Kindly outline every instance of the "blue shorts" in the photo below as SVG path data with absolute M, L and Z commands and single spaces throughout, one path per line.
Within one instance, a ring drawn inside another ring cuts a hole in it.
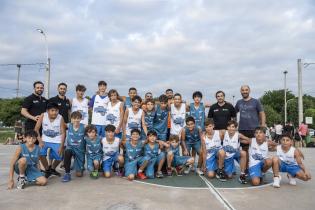
M 125 176 L 128 176 L 132 174 L 135 175 L 137 174 L 137 167 L 142 165 L 146 159 L 143 157 L 139 157 L 135 159 L 136 160 L 130 161 L 125 163 Z
M 102 155 L 98 154 L 100 155 L 96 155 L 90 156 L 92 155 L 87 155 L 87 168 L 89 172 L 90 170 L 90 172 L 95 170 L 94 165 L 94 163 L 93 163 L 95 160 L 99 162 L 100 164 L 102 157 Z
M 37 167 L 31 165 L 27 165 L 25 172 L 25 175 L 28 182 L 32 182 L 36 181 L 36 179 L 42 176 L 43 176 L 43 175 Z M 20 174 L 19 171 L 18 162 L 16 162 L 14 167 L 14 171 L 19 175 Z
M 260 177 L 258 178 L 262 177 L 262 170 L 264 166 L 265 160 L 263 160 L 261 161 L 257 164 L 253 166 L 249 167 L 249 174 L 252 180 L 255 177 Z
M 184 156 L 174 155 L 173 162 L 172 160 L 172 165 L 173 167 L 182 166 L 186 164 L 191 157 L 189 156 Z
M 105 137 L 105 125 L 95 125 L 95 126 L 97 130 L 97 135 L 103 137 Z
M 103 160 L 102 164 L 103 172 L 106 173 L 110 173 L 112 171 L 112 167 L 117 161 L 118 163 L 118 158 L 119 154 L 117 153 L 116 155 L 112 157 L 105 160 Z
M 62 159 L 62 158 L 58 153 L 58 151 L 61 145 L 60 143 L 56 143 L 44 142 L 44 144 L 43 148 L 41 148 L 40 152 L 40 156 L 45 156 L 46 158 L 47 154 L 47 151 L 50 147 L 50 157 L 48 158 L 57 160 L 61 161 Z
M 217 170 L 218 166 L 217 165 L 217 158 L 218 152 L 220 150 L 218 150 L 216 151 L 215 151 L 213 155 L 209 158 L 206 159 L 206 168 L 208 172 L 215 172 L 213 171 Z
M 157 133 L 157 138 L 158 140 L 167 141 L 167 134 L 165 133 L 166 134 Z
M 229 158 L 224 160 L 224 170 L 227 175 L 230 176 L 235 172 L 235 165 L 234 160 L 238 161 L 239 163 L 240 157 L 240 152 L 238 152 L 240 151 L 236 152 L 233 156 Z
M 198 155 L 200 155 L 201 143 L 202 142 L 198 141 L 193 143 L 187 142 L 186 143 L 186 148 L 191 155 L 191 150 L 192 148 L 196 151 Z
M 148 159 L 148 164 L 146 168 L 146 172 L 145 172 L 147 177 L 150 178 L 154 178 L 154 173 L 155 169 L 154 171 L 156 165 L 158 165 L 161 160 L 165 159 L 165 154 L 166 153 L 162 152 L 156 157 L 151 158 L 149 157 L 145 157 L 145 159 Z
M 298 165 L 293 165 L 287 164 L 284 162 L 280 161 L 280 166 L 279 168 L 280 172 L 285 172 L 289 173 L 292 177 L 295 177 L 297 173 L 301 171 L 302 170 L 300 166 Z
M 82 172 L 84 170 L 85 158 L 85 154 L 84 152 L 79 150 L 80 149 L 70 148 L 72 147 L 67 147 L 65 151 L 70 151 L 70 153 L 74 156 L 74 160 L 73 165 L 75 171 L 78 172 Z

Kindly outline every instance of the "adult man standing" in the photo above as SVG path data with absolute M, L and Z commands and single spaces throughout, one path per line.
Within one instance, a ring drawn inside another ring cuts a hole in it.
M 218 102 L 212 105 L 211 106 L 208 113 L 208 118 L 209 118 L 213 119 L 215 127 L 213 128 L 216 130 L 222 130 L 227 128 L 227 125 L 228 121 L 233 120 L 236 118 L 236 113 L 234 108 L 233 105 L 225 101 L 225 94 L 224 92 L 220 90 L 221 91 L 217 91 L 215 95 Z
M 65 123 L 67 124 L 69 121 L 69 117 L 71 108 L 71 104 L 69 99 L 65 96 L 67 91 L 67 84 L 66 84 L 62 82 L 58 84 L 58 95 L 49 99 L 48 103 L 54 103 L 58 104 L 59 108 L 59 113 L 63 118 Z
M 41 114 L 45 112 L 46 110 L 47 101 L 46 98 L 42 97 L 42 96 L 44 89 L 44 84 L 40 81 L 35 81 L 33 84 L 34 91 L 35 92 L 30 95 L 24 99 L 22 106 L 21 113 L 26 119 L 25 126 L 25 131 L 32 130 L 35 128 L 36 123 L 38 120 Z
M 261 104 L 260 101 L 254 98 L 250 97 L 250 87 L 247 85 L 243 85 L 240 90 L 242 97 L 242 99 L 238 100 L 235 107 L 236 113 L 240 111 L 239 122 L 239 132 L 249 138 L 254 138 L 255 128 L 259 126 L 266 127 L 266 118 L 265 113 Z M 243 150 L 247 151 L 248 149 L 248 145 L 242 144 L 241 145 L 243 149 Z

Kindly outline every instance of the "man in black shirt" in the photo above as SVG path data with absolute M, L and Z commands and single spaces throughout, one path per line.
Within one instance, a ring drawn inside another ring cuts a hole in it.
M 233 105 L 225 101 L 225 93 L 222 91 L 217 91 L 216 95 L 217 103 L 216 103 L 212 105 L 211 106 L 208 113 L 208 118 L 212 118 L 214 122 L 215 128 L 213 129 L 218 130 L 226 129 L 228 121 L 229 121 L 236 118 L 236 113 L 234 108 Z
M 46 111 L 46 107 L 47 101 L 42 95 L 44 90 L 44 84 L 40 81 L 35 81 L 33 85 L 34 91 L 34 93 L 24 99 L 22 106 L 21 113 L 26 119 L 25 126 L 25 131 L 32 130 L 35 128 L 36 123 L 38 120 L 41 114 Z
M 69 117 L 71 110 L 71 104 L 69 99 L 65 96 L 66 94 L 67 88 L 67 84 L 63 83 L 59 83 L 58 86 L 58 95 L 54 97 L 50 98 L 48 102 L 51 103 L 51 102 L 54 103 L 58 104 L 59 108 L 59 113 L 63 118 L 65 123 L 67 124 L 69 121 Z

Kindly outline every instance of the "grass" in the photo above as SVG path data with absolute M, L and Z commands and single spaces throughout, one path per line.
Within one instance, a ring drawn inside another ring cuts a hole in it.
M 7 139 L 9 137 L 14 138 L 14 136 L 15 134 L 13 129 L 11 128 L 7 128 L 3 129 L 4 128 L 0 129 L 0 143 L 4 143 Z

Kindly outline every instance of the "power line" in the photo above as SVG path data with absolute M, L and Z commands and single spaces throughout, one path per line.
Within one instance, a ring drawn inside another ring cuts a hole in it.
M 0 64 L 0 66 L 15 66 L 19 65 L 23 66 L 28 65 L 47 65 L 44 63 L 23 63 L 25 64 L 22 63 L 20 64 Z

